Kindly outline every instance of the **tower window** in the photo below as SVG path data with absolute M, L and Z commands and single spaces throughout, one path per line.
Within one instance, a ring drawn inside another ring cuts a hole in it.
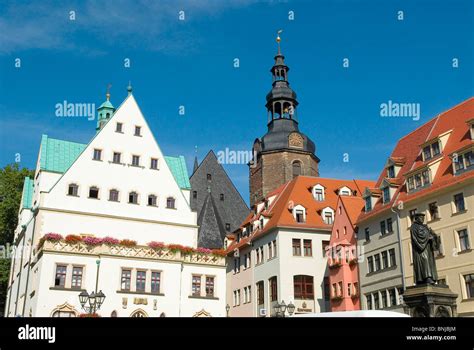
M 193 191 L 193 199 L 197 199 L 197 191 Z
M 220 195 L 220 200 L 223 201 L 224 201 L 224 195 L 222 192 Z
M 212 180 L 212 175 L 211 174 L 207 174 L 207 180 L 210 181 Z
M 134 136 L 141 136 L 141 127 L 139 126 L 135 126 L 135 129 Z
M 299 161 L 295 161 L 294 163 L 293 161 L 292 168 L 293 178 L 297 177 L 297 176 L 301 175 L 301 162 Z
M 228 223 L 225 224 L 226 231 L 230 231 L 230 224 Z
M 99 197 L 99 189 L 96 187 L 90 187 L 89 192 L 89 198 L 98 199 Z
M 122 133 L 123 131 L 123 124 L 121 123 L 116 123 L 116 129 L 115 131 L 119 133 Z

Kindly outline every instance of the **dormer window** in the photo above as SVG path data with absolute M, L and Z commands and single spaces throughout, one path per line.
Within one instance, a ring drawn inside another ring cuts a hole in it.
M 351 194 L 351 189 L 345 186 L 340 189 L 339 188 L 338 194 L 342 196 L 350 196 Z
M 389 203 L 391 198 L 390 197 L 390 188 L 387 186 L 382 189 L 383 198 L 383 202 L 384 204 Z
M 313 191 L 313 195 L 316 201 L 324 201 L 324 188 L 322 185 L 318 184 L 319 185 L 314 186 Z
M 372 210 L 372 201 L 370 196 L 366 196 L 368 197 L 365 197 L 365 212 L 368 212 Z
M 438 140 L 431 144 L 424 147 L 422 152 L 424 161 L 430 160 L 430 159 L 435 157 L 440 154 L 440 145 Z
M 302 205 L 298 205 L 293 208 L 293 215 L 295 219 L 295 221 L 299 223 L 303 223 L 306 222 L 306 210 Z
M 395 178 L 395 167 L 392 165 L 387 168 L 387 177 L 390 178 Z
M 303 223 L 305 222 L 304 217 L 304 211 L 302 210 L 296 210 L 295 213 L 295 217 L 297 222 L 299 223 Z
M 332 208 L 328 207 L 327 207 L 323 209 L 321 215 L 323 219 L 324 222 L 329 225 L 332 225 L 334 221 L 334 211 Z
M 455 153 L 453 157 L 454 173 L 457 174 L 461 173 L 472 168 L 473 167 L 474 159 L 474 155 L 472 150 L 470 150 L 462 154 L 457 154 Z
M 427 169 L 416 174 L 412 175 L 407 178 L 407 183 L 408 191 L 410 192 L 420 188 L 422 188 L 429 185 L 430 181 L 429 170 Z

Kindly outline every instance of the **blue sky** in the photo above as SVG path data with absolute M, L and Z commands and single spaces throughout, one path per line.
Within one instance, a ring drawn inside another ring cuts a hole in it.
M 210 150 L 250 150 L 253 140 L 266 132 L 265 96 L 271 87 L 270 69 L 276 51 L 275 32 L 282 28 L 282 50 L 290 67 L 289 78 L 291 86 L 298 94 L 300 129 L 315 141 L 321 177 L 375 179 L 398 139 L 439 113 L 474 95 L 474 6 L 472 1 L 403 0 L 287 1 L 132 1 L 118 0 L 113 2 L 77 1 L 52 2 L 44 1 L 13 3 L 2 1 L 0 7 L 0 167 L 13 162 L 17 153 L 21 154 L 21 166 L 35 167 L 41 134 L 45 133 L 52 137 L 87 143 L 95 132 L 95 122 L 82 118 L 59 118 L 55 116 L 55 104 L 64 102 L 101 104 L 107 84 L 111 84 L 112 103 L 117 107 L 126 96 L 126 86 L 131 79 L 135 96 L 163 151 L 168 155 L 185 155 L 190 171 L 196 147 L 199 160 Z M 381 118 L 380 104 L 390 101 L 405 103 L 420 103 L 422 118 Z M 246 164 L 224 166 L 244 198 L 248 201 L 248 170 Z M 349 58 L 349 68 L 343 68 L 343 58 Z M 16 58 L 21 59 L 21 68 L 14 67 Z M 125 58 L 130 59 L 130 68 L 123 67 Z M 458 58 L 458 69 L 451 66 L 454 58 Z M 179 106 L 185 106 L 185 115 L 179 115 Z M 349 153 L 349 162 L 343 162 L 343 153 Z M 70 21 L 70 11 L 75 11 L 76 20 Z M 234 68 L 234 58 L 239 58 L 240 67 Z M 179 11 L 184 11 L 185 21 L 179 20 Z M 404 20 L 398 20 L 398 11 L 403 11 Z M 289 11 L 294 11 L 294 20 L 289 19 Z

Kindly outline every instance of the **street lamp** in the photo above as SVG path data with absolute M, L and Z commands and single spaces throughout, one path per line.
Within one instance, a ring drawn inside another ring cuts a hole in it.
M 99 310 L 105 299 L 105 295 L 104 294 L 101 290 L 97 293 L 93 292 L 89 295 L 84 289 L 79 295 L 79 300 L 82 308 L 89 314 L 94 314 Z M 89 306 L 86 305 L 88 304 Z
M 295 305 L 294 304 L 290 302 L 290 304 L 286 305 L 283 299 L 281 303 L 276 302 L 275 306 L 274 304 L 274 309 L 276 317 L 285 317 L 285 314 L 287 310 L 290 316 L 294 313 L 295 309 Z
M 229 316 L 230 305 L 228 303 L 225 308 L 226 310 L 226 317 L 230 317 Z

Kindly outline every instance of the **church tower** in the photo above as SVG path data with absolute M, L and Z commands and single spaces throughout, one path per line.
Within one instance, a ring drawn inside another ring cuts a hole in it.
M 115 111 L 114 107 L 110 101 L 110 84 L 107 89 L 106 97 L 106 101 L 103 103 L 101 105 L 97 110 L 98 113 L 96 131 L 98 132 L 107 122 L 112 116 Z M 129 89 L 132 89 L 131 88 L 129 83 Z M 129 95 L 130 93 L 131 90 L 129 90 Z
M 253 159 L 249 166 L 250 192 L 250 202 L 251 206 L 262 199 L 270 192 L 299 175 L 310 176 L 318 176 L 318 166 L 319 160 L 315 153 L 315 143 L 299 131 L 297 105 L 298 107 L 297 94 L 289 87 L 288 76 L 289 67 L 285 63 L 280 47 L 280 35 L 277 36 L 278 50 L 274 64 L 270 71 L 273 78 L 272 88 L 266 97 L 266 107 L 268 115 L 267 133 L 261 138 L 255 140 L 253 146 Z

